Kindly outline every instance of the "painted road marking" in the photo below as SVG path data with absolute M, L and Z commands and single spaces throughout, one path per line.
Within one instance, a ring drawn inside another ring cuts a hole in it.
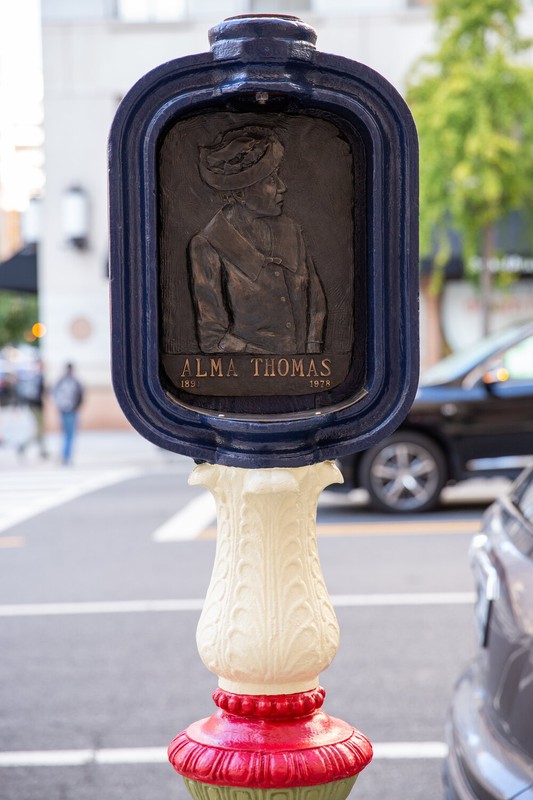
M 2 473 L 0 489 L 0 533 L 45 511 L 63 504 L 85 494 L 140 475 L 143 471 L 139 468 L 75 470 L 57 468 L 49 471 L 29 470 Z
M 448 752 L 448 748 L 445 742 L 435 741 L 428 742 L 401 742 L 373 743 L 373 747 L 374 759 L 396 759 L 400 760 L 409 759 L 442 759 L 446 757 Z
M 380 594 L 350 595 L 332 595 L 330 599 L 334 607 L 369 607 L 402 606 L 443 605 L 467 605 L 475 602 L 476 596 L 474 592 L 451 592 L 447 593 L 402 593 Z
M 79 602 L 0 605 L 0 617 L 52 616 L 156 612 L 178 612 L 201 611 L 204 601 L 201 597 L 194 599 L 175 599 Z M 379 607 L 402 606 L 447 605 L 466 605 L 473 604 L 475 600 L 475 592 L 450 592 L 448 593 L 406 593 L 343 595 L 332 595 L 330 599 L 334 607 Z
M 5 548 L 18 548 L 23 547 L 25 543 L 25 539 L 21 536 L 0 536 L 0 549 Z
M 345 523 L 330 523 L 318 521 L 317 532 L 319 536 L 358 536 L 401 535 L 469 534 L 479 532 L 481 522 L 477 519 L 461 518 L 450 520 L 429 520 L 425 519 L 409 520 L 394 519 L 384 522 L 356 522 L 352 520 Z M 214 499 L 209 492 L 203 492 L 187 504 L 153 533 L 152 537 L 155 542 L 162 543 L 200 539 L 216 539 L 216 508 Z
M 110 601 L 25 604 L 0 605 L 0 617 L 43 616 L 53 616 L 99 614 L 111 614 L 153 612 L 167 612 L 200 611 L 203 606 L 203 599 L 170 599 L 166 600 Z
M 319 535 L 328 536 L 349 535 L 353 536 L 364 535 L 412 535 L 461 534 L 479 532 L 481 524 L 479 519 L 428 520 L 403 521 L 397 520 L 389 522 L 373 522 L 336 524 L 318 523 L 317 529 Z
M 153 764 L 158 763 L 164 764 L 168 763 L 167 747 L 134 747 L 130 748 L 115 748 L 41 751 L 9 751 L 0 753 L 0 768 L 19 767 L 60 767 L 94 765 Z M 374 759 L 442 759 L 448 754 L 445 742 L 435 741 L 428 742 L 395 742 L 373 743 Z
M 153 533 L 152 537 L 155 542 L 182 541 L 196 539 L 202 532 L 216 517 L 216 507 L 214 497 L 208 492 L 203 492 L 189 502 L 176 514 L 168 520 Z
M 337 536 L 394 536 L 398 535 L 407 536 L 424 536 L 442 534 L 468 534 L 480 532 L 481 522 L 475 519 L 456 519 L 454 520 L 437 520 L 433 521 L 421 520 L 406 522 L 398 521 L 369 523 L 365 522 L 359 523 L 352 521 L 345 523 L 317 523 L 317 533 L 318 537 Z M 196 538 L 203 539 L 216 539 L 216 527 L 207 527 Z

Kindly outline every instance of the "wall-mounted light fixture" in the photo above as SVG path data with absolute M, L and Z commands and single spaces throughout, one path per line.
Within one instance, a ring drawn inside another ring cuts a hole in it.
M 21 220 L 21 232 L 24 245 L 37 245 L 41 239 L 42 229 L 42 201 L 40 197 L 32 197 L 29 201 L 28 208 L 22 213 Z
M 88 237 L 89 231 L 89 200 L 86 190 L 79 186 L 72 186 L 64 191 L 62 205 L 62 221 L 63 233 L 67 244 L 80 250 L 84 250 L 88 249 L 89 243 Z

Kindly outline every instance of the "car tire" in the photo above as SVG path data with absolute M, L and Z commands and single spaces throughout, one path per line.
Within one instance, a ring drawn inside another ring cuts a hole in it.
M 430 510 L 437 505 L 443 487 L 446 481 L 446 464 L 444 456 L 438 445 L 424 435 L 408 431 L 396 433 L 364 453 L 360 463 L 360 483 L 369 493 L 372 506 L 376 509 L 390 513 L 414 513 Z

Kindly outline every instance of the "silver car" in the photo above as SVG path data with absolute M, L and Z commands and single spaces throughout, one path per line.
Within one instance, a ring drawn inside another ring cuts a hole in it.
M 474 538 L 471 550 L 471 561 L 477 587 L 476 618 L 479 640 L 479 651 L 474 661 L 460 677 L 455 687 L 448 729 L 449 754 L 445 766 L 446 800 L 533 800 L 533 465 L 524 471 L 506 495 L 496 500 L 484 516 L 483 533 Z

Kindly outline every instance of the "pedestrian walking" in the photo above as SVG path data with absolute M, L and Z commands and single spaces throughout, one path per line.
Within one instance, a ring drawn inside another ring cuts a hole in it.
M 73 365 L 69 363 L 66 366 L 65 371 L 54 387 L 53 394 L 54 400 L 60 415 L 63 432 L 63 441 L 62 462 L 66 465 L 71 462 L 73 443 L 77 425 L 78 413 L 80 407 L 83 401 L 83 388 L 79 380 L 75 377 Z
M 43 459 L 48 457 L 45 442 L 44 409 L 44 399 L 46 391 L 43 362 L 39 359 L 35 365 L 35 370 L 30 374 L 20 378 L 17 384 L 17 399 L 19 404 L 27 406 L 33 417 L 35 424 L 32 428 L 29 437 L 19 443 L 18 449 L 19 455 L 24 455 L 28 446 L 35 442 Z

